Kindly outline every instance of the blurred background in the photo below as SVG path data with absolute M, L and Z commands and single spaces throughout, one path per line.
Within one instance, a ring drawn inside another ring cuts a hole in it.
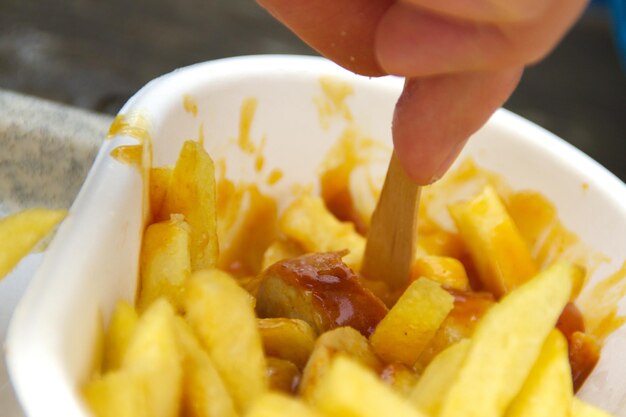
M 251 0 L 12 0 L 0 0 L 0 87 L 98 112 L 113 115 L 130 96 L 150 79 L 179 67 L 206 60 L 237 55 L 277 53 L 286 54 L 316 54 Z M 520 86 L 505 107 L 537 123 L 569 141 L 626 181 L 626 72 L 619 61 L 610 15 L 603 4 L 594 4 L 554 52 L 543 62 L 527 70 Z

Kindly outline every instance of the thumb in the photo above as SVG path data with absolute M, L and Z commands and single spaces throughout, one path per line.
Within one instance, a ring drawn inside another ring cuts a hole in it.
M 468 138 L 482 126 L 489 118 L 509 97 L 519 82 L 522 73 L 522 69 L 508 69 L 495 72 L 484 72 L 449 74 L 423 78 L 407 79 L 403 92 L 395 108 L 393 124 L 393 139 L 398 159 L 413 180 L 422 185 L 430 184 L 440 178 L 447 171 L 463 148 Z

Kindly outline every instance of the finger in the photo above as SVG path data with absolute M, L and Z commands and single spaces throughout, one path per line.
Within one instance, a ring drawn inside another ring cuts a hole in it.
M 323 55 L 348 69 L 363 75 L 375 76 L 384 75 L 377 62 L 374 50 L 374 39 L 377 25 L 381 17 L 394 0 L 353 0 L 347 1 L 325 0 L 257 0 L 260 5 L 299 36 L 304 41 Z
M 393 74 L 415 77 L 457 72 L 496 70 L 523 66 L 537 61 L 546 55 L 556 44 L 579 15 L 587 0 L 554 0 L 544 16 L 531 22 L 508 24 L 501 26 L 456 19 L 436 14 L 405 3 L 396 3 L 390 7 L 380 21 L 376 35 L 376 53 L 381 67 L 386 71 Z
M 529 21 L 543 15 L 550 4 L 550 0 L 440 0 L 436 1 L 428 0 L 399 0 L 406 3 L 437 13 L 465 20 L 494 23 Z
M 420 184 L 428 184 L 438 179 L 445 173 L 461 151 L 468 138 L 484 124 L 497 108 L 503 104 L 518 84 L 522 72 L 521 68 L 496 72 L 455 74 L 408 80 L 395 109 L 393 124 L 393 138 L 397 156 L 411 178 Z

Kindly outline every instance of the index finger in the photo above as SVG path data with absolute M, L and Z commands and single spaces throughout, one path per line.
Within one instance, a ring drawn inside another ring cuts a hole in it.
M 393 139 L 398 158 L 410 177 L 419 184 L 426 185 L 438 180 L 448 169 L 457 157 L 469 137 L 481 127 L 489 118 L 508 98 L 518 83 L 522 73 L 522 68 L 498 71 L 450 74 L 428 77 L 409 79 L 395 109 L 393 125 Z

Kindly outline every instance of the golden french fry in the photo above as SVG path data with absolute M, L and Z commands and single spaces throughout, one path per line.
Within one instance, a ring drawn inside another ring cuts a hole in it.
M 218 263 L 219 268 L 241 275 L 257 275 L 261 270 L 263 254 L 274 240 L 277 232 L 277 208 L 275 200 L 262 194 L 256 185 L 250 184 L 243 184 L 235 187 L 232 193 L 225 195 L 218 195 L 218 200 L 222 197 L 224 201 L 218 201 L 217 215 L 217 232 L 220 249 Z
M 190 226 L 190 249 L 192 270 L 209 268 L 217 265 L 218 253 L 218 247 L 216 223 L 216 189 L 213 162 L 200 143 L 193 141 L 186 141 L 184 144 L 173 172 L 163 203 L 161 214 L 166 218 L 172 214 L 182 214 L 185 220 Z
M 412 367 L 422 351 L 453 307 L 454 301 L 453 297 L 438 284 L 427 279 L 423 278 L 414 282 L 409 286 L 391 309 L 378 325 L 370 338 L 373 349 L 380 358 L 389 363 L 398 362 Z
M 182 371 L 181 366 L 181 355 L 175 329 L 175 314 L 173 309 L 166 300 L 162 299 L 153 303 L 140 318 L 127 347 L 122 364 L 122 370 L 138 375 L 145 391 L 148 416 L 159 417 L 174 417 L 178 415 L 181 392 Z
M 380 381 L 377 376 L 358 363 L 343 356 L 339 356 L 334 359 L 328 370 L 314 389 L 309 399 L 310 403 L 325 416 L 332 417 L 375 417 L 384 416 L 425 417 L 422 413 Z
M 183 361 L 182 365 L 183 371 L 181 406 L 182 415 L 189 417 L 236 417 L 237 414 L 234 407 L 234 403 L 209 355 L 201 346 L 187 323 L 182 318 L 176 317 L 175 327 L 183 354 Z
M 451 385 L 441 407 L 440 417 L 454 417 L 461 415 L 472 417 L 500 417 L 511 401 L 520 390 L 540 352 L 546 338 L 555 325 L 570 296 L 574 280 L 581 270 L 567 263 L 561 262 L 550 267 L 525 284 L 510 293 L 488 311 L 476 327 L 466 358 L 460 368 L 458 376 Z
M 323 333 L 317 340 L 315 344 L 314 349 L 305 367 L 300 385 L 299 392 L 303 398 L 307 399 L 316 388 L 320 381 L 328 370 L 334 357 L 339 353 L 348 356 L 361 363 L 368 368 L 378 371 L 382 366 L 380 361 L 373 352 L 367 339 L 361 333 L 350 327 L 340 327 Z
M 150 169 L 150 189 L 149 191 L 150 205 L 153 221 L 157 222 L 160 221 L 167 220 L 169 216 L 162 213 L 162 206 L 172 177 L 173 169 L 170 167 L 156 167 Z
M 190 238 L 189 226 L 182 219 L 180 215 L 172 215 L 171 220 L 152 224 L 145 229 L 141 250 L 140 261 L 141 288 L 137 304 L 140 311 L 148 307 L 152 302 L 161 297 L 165 297 L 177 310 L 181 310 L 182 306 L 184 286 L 191 273 L 191 264 L 189 248 Z
M 469 339 L 464 339 L 439 353 L 430 363 L 426 368 L 409 395 L 409 400 L 417 407 L 426 414 L 432 416 L 438 416 L 442 401 L 450 386 L 457 376 L 461 365 L 466 356 L 470 343 Z
M 481 282 L 488 290 L 497 296 L 501 296 L 530 279 L 537 271 L 536 267 L 527 244 L 495 191 L 492 187 L 488 186 L 470 202 L 454 204 L 449 207 L 450 212 L 477 268 Z
M 453 293 L 455 297 L 454 307 L 450 312 L 426 347 L 424 349 L 414 366 L 415 370 L 421 373 L 428 366 L 435 356 L 450 346 L 455 344 L 462 340 L 472 336 L 477 325 L 486 312 L 496 303 L 491 293 L 466 291 L 457 291 Z
M 134 373 L 122 370 L 105 374 L 105 375 L 89 382 L 83 387 L 82 392 L 84 398 L 94 415 L 98 417 L 150 417 L 144 385 L 141 377 Z
M 439 256 L 457 258 L 463 256 L 466 250 L 464 242 L 458 234 L 442 229 L 438 226 L 430 225 L 429 222 L 424 222 L 418 225 L 418 235 L 416 253 L 416 257 L 432 255 L 433 256 Z M 419 216 L 422 216 L 421 211 Z
M 512 402 L 505 413 L 505 417 L 541 417 L 545 416 L 564 417 L 569 416 L 573 393 L 571 373 L 568 356 L 568 344 L 561 332 L 553 329 L 542 347 L 541 352 L 521 390 Z
M 252 406 L 250 410 L 245 416 L 248 417 L 282 417 L 287 416 L 310 417 L 322 417 L 317 412 L 309 407 L 303 402 L 283 394 L 269 392 L 262 395 Z
M 303 249 L 296 243 L 290 240 L 284 239 L 277 239 L 268 247 L 263 255 L 261 268 L 263 271 L 275 263 L 287 259 L 297 257 L 304 254 Z
M 579 399 L 575 397 L 572 400 L 571 410 L 570 413 L 571 417 L 610 417 L 610 414 L 596 407 L 586 403 Z
M 258 326 L 263 344 L 265 355 L 292 361 L 299 369 L 303 369 L 313 349 L 315 343 L 316 335 L 313 329 L 307 322 L 298 319 L 278 318 L 266 318 L 262 319 L 257 319 Z
M 394 363 L 386 366 L 380 373 L 381 380 L 387 385 L 393 389 L 393 391 L 405 397 L 407 397 L 413 389 L 419 378 L 417 373 L 412 369 L 400 363 Z
M 185 298 L 186 318 L 208 352 L 233 399 L 237 412 L 244 412 L 267 388 L 266 367 L 261 338 L 257 326 L 253 304 L 254 300 L 230 275 L 218 270 L 207 270 L 194 273 L 188 283 Z
M 66 216 L 67 210 L 28 209 L 0 219 L 0 279 L 9 273 L 19 262 L 24 257 L 29 253 L 38 242 L 51 232 L 51 230 Z
M 138 318 L 136 310 L 125 301 L 118 301 L 118 302 L 112 315 L 110 323 L 105 336 L 105 345 L 103 363 L 103 371 L 109 371 L 118 369 L 121 365 L 124 356 L 137 324 Z
M 423 277 L 439 283 L 445 286 L 461 290 L 469 290 L 469 282 L 465 268 L 459 260 L 451 257 L 431 255 L 427 255 L 418 258 L 414 263 L 411 269 L 411 279 L 416 280 Z
M 297 242 L 308 252 L 333 252 L 347 249 L 351 252 L 342 259 L 352 270 L 359 271 L 365 246 L 365 238 L 356 232 L 353 224 L 337 220 L 328 210 L 320 198 L 304 195 L 294 201 L 285 211 L 279 221 L 279 228 L 286 236 Z

